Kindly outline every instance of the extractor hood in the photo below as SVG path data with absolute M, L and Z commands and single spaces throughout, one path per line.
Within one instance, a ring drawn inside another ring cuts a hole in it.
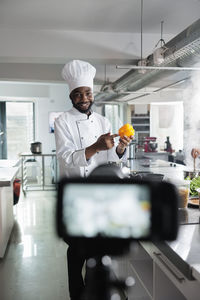
M 200 19 L 199 19 L 191 25 L 167 43 L 165 45 L 165 50 L 163 54 L 164 59 L 162 63 L 156 64 L 154 58 L 153 53 L 146 58 L 147 66 L 164 67 L 191 67 L 197 64 L 200 66 Z M 126 73 L 114 82 L 109 84 L 109 86 L 106 86 L 106 90 L 100 92 L 96 94 L 95 98 L 95 102 L 97 105 L 112 101 L 122 101 L 126 97 L 128 92 L 135 92 L 141 89 L 149 86 L 150 84 L 158 82 L 176 73 L 181 76 L 176 77 L 177 82 L 182 80 L 191 76 L 191 71 L 181 71 L 177 71 L 165 70 L 157 68 L 153 70 L 146 70 L 143 72 L 136 70 L 132 69 Z M 165 89 L 164 83 L 158 90 Z M 139 97 L 146 95 L 140 95 Z

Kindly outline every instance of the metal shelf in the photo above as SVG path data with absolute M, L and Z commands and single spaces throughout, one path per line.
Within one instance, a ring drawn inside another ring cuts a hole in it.
M 39 154 L 25 153 L 21 153 L 20 155 L 22 159 L 21 161 L 22 165 L 21 164 L 22 172 L 22 189 L 25 194 L 26 191 L 39 190 L 53 190 L 57 189 L 57 163 L 56 154 Z M 56 178 L 53 178 L 51 173 L 52 184 L 47 183 L 46 181 L 45 162 L 45 158 L 48 157 L 51 159 L 51 164 L 50 162 L 49 167 L 53 167 L 54 171 L 54 177 Z M 29 167 L 37 168 L 36 169 L 37 173 L 37 177 L 40 177 L 39 183 L 37 184 L 29 179 L 28 177 L 27 170 L 27 163 L 30 163 Z M 53 166 L 52 165 L 53 162 Z
M 150 117 L 151 116 L 147 116 L 141 117 L 143 116 L 131 116 L 131 118 L 138 119 L 149 119 Z
M 145 123 L 137 124 L 134 123 L 134 125 L 133 123 L 134 127 L 141 126 L 150 126 L 150 124 L 149 123 Z

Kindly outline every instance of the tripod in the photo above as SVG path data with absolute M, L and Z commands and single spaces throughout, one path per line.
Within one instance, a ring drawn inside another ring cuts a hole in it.
M 112 294 L 113 289 L 116 290 L 114 299 L 121 299 L 120 294 L 120 290 L 126 290 L 128 286 L 126 285 L 125 281 L 115 279 L 112 273 L 111 265 L 111 261 L 110 257 L 106 256 L 100 256 L 88 259 L 87 264 L 86 279 L 85 281 L 86 285 L 84 293 L 80 300 L 111 300 Z M 128 300 L 127 296 L 125 299 Z

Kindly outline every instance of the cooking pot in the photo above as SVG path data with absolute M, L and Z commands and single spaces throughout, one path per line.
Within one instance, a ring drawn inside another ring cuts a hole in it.
M 159 174 L 150 172 L 146 171 L 148 172 L 137 172 L 130 174 L 130 177 L 134 179 L 139 179 L 153 181 L 162 181 L 164 177 L 164 175 L 163 174 Z
M 30 149 L 33 154 L 41 154 L 42 152 L 42 146 L 41 142 L 32 142 L 31 144 L 31 148 Z
M 196 177 L 200 176 L 200 170 L 190 171 L 185 170 L 184 173 L 184 179 L 187 177 L 189 177 L 191 180 Z

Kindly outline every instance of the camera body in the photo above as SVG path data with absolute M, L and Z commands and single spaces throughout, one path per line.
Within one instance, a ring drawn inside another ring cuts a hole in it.
M 155 241 L 173 240 L 176 238 L 178 230 L 178 197 L 176 188 L 172 184 L 165 182 L 156 182 L 135 180 L 128 178 L 106 177 L 101 177 L 79 178 L 66 178 L 61 180 L 58 186 L 58 195 L 56 211 L 56 225 L 58 235 L 65 240 L 68 244 L 73 243 L 81 253 L 87 256 L 92 256 L 108 254 L 109 255 L 118 255 L 126 251 L 133 240 L 157 240 Z

